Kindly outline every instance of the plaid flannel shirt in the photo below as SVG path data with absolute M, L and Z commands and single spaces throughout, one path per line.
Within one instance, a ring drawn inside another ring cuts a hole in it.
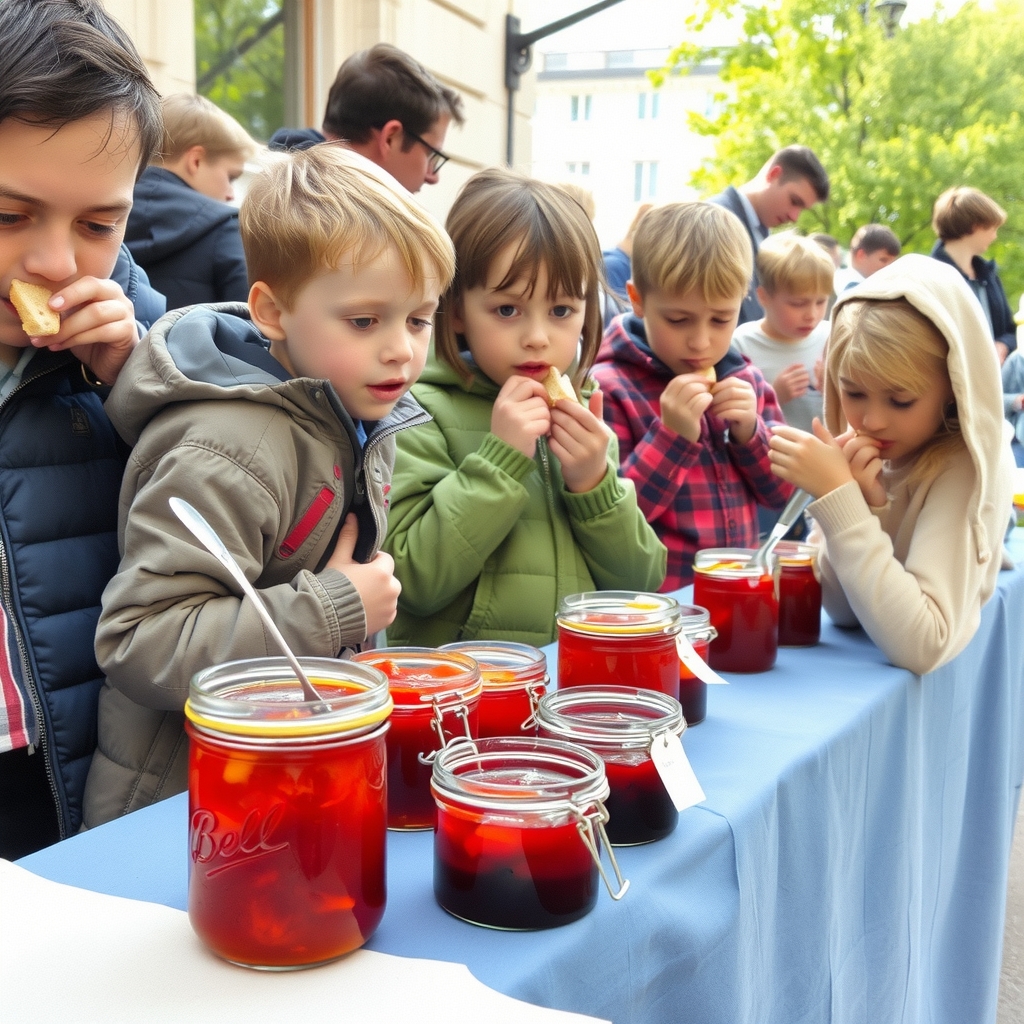
M 793 488 L 771 472 L 768 456 L 769 428 L 785 421 L 775 394 L 759 370 L 745 357 L 731 349 L 715 367 L 718 379 L 735 375 L 751 383 L 757 396 L 758 424 L 752 439 L 744 444 L 728 440 L 727 424 L 707 411 L 702 418 L 700 441 L 693 443 L 663 425 L 660 416 L 660 396 L 674 374 L 647 346 L 643 321 L 630 313 L 616 318 L 606 332 L 592 374 L 604 392 L 604 417 L 618 437 L 622 474 L 635 482 L 638 504 L 668 550 L 668 572 L 661 591 L 670 592 L 692 582 L 694 554 L 699 549 L 715 547 L 755 547 L 758 539 L 757 503 L 773 509 L 783 507 Z

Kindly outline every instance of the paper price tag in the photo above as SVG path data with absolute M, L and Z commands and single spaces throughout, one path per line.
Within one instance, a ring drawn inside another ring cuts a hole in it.
M 676 644 L 681 661 L 692 674 L 706 683 L 727 685 L 727 681 L 716 673 L 696 652 L 692 645 L 684 635 L 681 633 L 677 635 Z
M 679 737 L 667 731 L 659 733 L 653 737 L 650 754 L 656 768 L 676 809 L 682 811 L 705 800 L 706 796 L 687 757 Z

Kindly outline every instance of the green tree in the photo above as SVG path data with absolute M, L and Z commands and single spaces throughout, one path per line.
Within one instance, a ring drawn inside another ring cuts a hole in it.
M 695 174 L 693 185 L 707 193 L 750 179 L 776 148 L 797 142 L 811 146 L 828 170 L 832 184 L 831 200 L 803 214 L 801 229 L 830 232 L 846 244 L 857 226 L 871 221 L 889 224 L 908 251 L 929 251 L 935 239 L 930 224 L 934 198 L 951 185 L 970 184 L 996 199 L 1008 212 L 1008 220 L 989 254 L 997 257 L 1012 302 L 1024 287 L 1024 182 L 1021 171 L 1024 133 L 1019 99 L 1024 92 L 1024 6 L 1017 0 L 1002 0 L 987 11 L 970 2 L 954 15 L 937 14 L 898 30 L 888 39 L 876 16 L 865 17 L 865 5 L 852 0 L 776 0 L 768 4 L 742 0 L 702 0 L 691 24 L 697 32 L 716 16 L 742 17 L 741 39 L 733 48 L 710 48 L 685 42 L 674 50 L 667 71 L 684 71 L 703 60 L 722 60 L 721 76 L 727 87 L 717 119 L 690 115 L 691 129 L 716 139 L 716 159 Z
M 285 49 L 282 0 L 194 0 L 197 78 L 197 91 L 231 114 L 257 139 L 265 140 L 284 123 L 284 61 Z

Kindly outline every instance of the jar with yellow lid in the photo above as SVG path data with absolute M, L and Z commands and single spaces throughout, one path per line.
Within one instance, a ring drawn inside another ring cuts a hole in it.
M 285 971 L 331 961 L 363 945 L 378 926 L 385 908 L 386 775 L 385 738 L 392 704 L 385 675 L 371 668 L 333 659 L 302 658 L 300 663 L 323 699 L 308 702 L 285 658 L 264 658 L 222 664 L 199 673 L 192 679 L 185 714 L 190 741 L 189 790 L 190 872 L 187 907 L 191 924 L 204 943 L 221 958 L 246 967 Z

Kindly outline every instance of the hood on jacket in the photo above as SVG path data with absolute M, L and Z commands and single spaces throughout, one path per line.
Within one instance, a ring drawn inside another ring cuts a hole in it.
M 969 512 L 979 563 L 985 563 L 998 552 L 1003 535 L 990 536 L 985 523 L 999 518 L 1005 505 L 1005 519 L 1009 514 L 1010 450 L 1005 438 L 1000 371 L 984 311 L 958 269 L 927 256 L 910 253 L 871 275 L 855 289 L 839 295 L 833 310 L 838 310 L 849 301 L 905 299 L 934 324 L 948 343 L 947 367 L 957 405 L 957 414 L 964 440 L 974 466 L 978 485 Z M 827 428 L 834 434 L 843 432 L 847 426 L 839 395 L 830 379 L 825 380 L 824 411 Z
M 670 378 L 676 376 L 675 372 L 653 353 L 648 344 L 643 320 L 630 312 L 614 319 L 613 324 L 603 339 L 595 363 L 610 362 L 623 362 L 641 366 L 649 373 Z M 748 360 L 732 347 L 714 366 L 718 381 L 747 366 Z
M 297 129 L 293 128 L 282 128 L 275 131 L 269 140 L 268 147 L 271 151 L 284 151 L 303 150 L 326 141 L 326 137 L 316 129 L 308 128 Z
M 127 221 L 125 242 L 136 260 L 146 265 L 153 264 L 193 244 L 217 225 L 238 216 L 237 208 L 209 197 L 195 190 L 174 173 L 163 168 L 150 166 L 146 169 L 135 186 L 133 206 Z

